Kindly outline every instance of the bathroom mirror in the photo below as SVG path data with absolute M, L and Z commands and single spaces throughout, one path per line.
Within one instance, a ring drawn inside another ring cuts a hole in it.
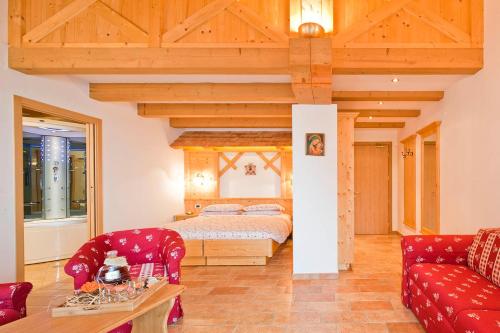
M 440 122 L 434 122 L 417 132 L 421 137 L 421 234 L 440 234 L 440 228 L 439 217 L 440 211 L 440 203 L 439 186 L 440 182 L 439 167 L 440 163 L 439 136 L 439 132 Z

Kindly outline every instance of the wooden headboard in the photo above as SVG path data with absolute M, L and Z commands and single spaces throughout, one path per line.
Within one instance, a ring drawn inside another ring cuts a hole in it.
M 185 208 L 186 212 L 190 211 L 197 214 L 201 212 L 201 209 L 209 205 L 214 204 L 240 204 L 244 206 L 248 206 L 252 205 L 270 203 L 276 203 L 282 205 L 285 209 L 285 214 L 293 215 L 293 203 L 292 199 L 276 198 L 207 198 L 201 199 L 185 199 Z M 201 208 L 195 208 L 195 204 L 200 204 Z

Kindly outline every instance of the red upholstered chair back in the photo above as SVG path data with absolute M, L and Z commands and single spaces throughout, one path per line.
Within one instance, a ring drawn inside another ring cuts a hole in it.
M 139 229 L 113 232 L 106 234 L 107 238 L 104 242 L 106 243 L 108 250 L 114 250 L 118 251 L 118 256 L 126 256 L 129 265 L 141 264 L 149 262 L 157 262 L 161 261 L 159 254 L 159 249 L 161 242 L 160 236 L 164 236 L 164 229 L 152 228 L 147 228 L 145 229 Z

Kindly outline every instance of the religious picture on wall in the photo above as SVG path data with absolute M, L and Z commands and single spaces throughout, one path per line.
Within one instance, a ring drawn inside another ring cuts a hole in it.
M 253 176 L 256 175 L 256 170 L 257 168 L 255 164 L 254 163 L 250 163 L 246 165 L 245 166 L 245 175 L 249 176 Z
M 306 155 L 315 156 L 324 156 L 325 154 L 325 137 L 324 133 L 306 133 Z

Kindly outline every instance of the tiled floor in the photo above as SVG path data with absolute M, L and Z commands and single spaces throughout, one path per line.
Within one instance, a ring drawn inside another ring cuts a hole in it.
M 406 333 L 423 332 L 412 313 L 401 305 L 400 295 L 401 258 L 398 236 L 357 236 L 356 241 L 355 263 L 351 272 L 341 272 L 338 280 L 292 280 L 292 242 L 288 243 L 280 249 L 268 266 L 258 267 L 183 267 L 181 280 L 188 288 L 183 297 L 185 316 L 177 325 L 170 327 L 169 332 L 230 332 L 234 333 L 247 332 L 287 332 L 380 333 Z M 71 290 L 71 280 L 64 279 L 47 287 L 37 288 L 29 298 L 29 311 L 46 310 L 48 300 L 53 295 L 62 295 Z

